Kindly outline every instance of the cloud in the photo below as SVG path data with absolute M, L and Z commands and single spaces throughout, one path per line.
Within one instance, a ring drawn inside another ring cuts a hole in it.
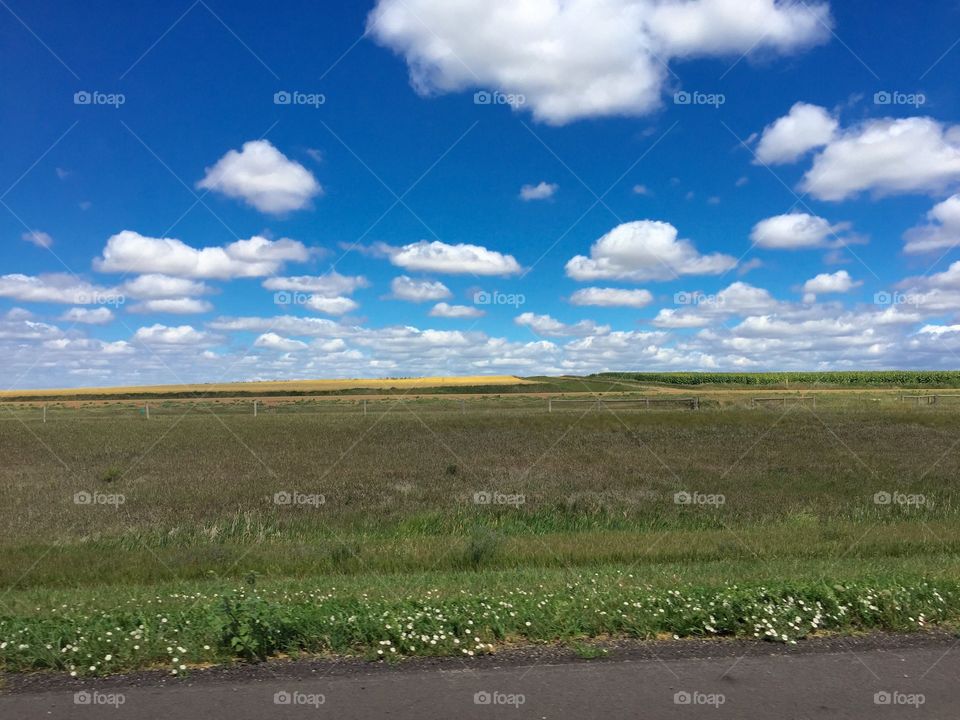
M 451 305 L 445 302 L 439 302 L 429 312 L 430 317 L 455 318 L 478 318 L 484 316 L 485 312 L 475 307 L 460 305 Z
M 329 297 L 353 293 L 356 289 L 368 287 L 369 283 L 364 276 L 345 276 L 333 270 L 321 276 L 270 277 L 263 282 L 263 287 L 267 290 L 312 293 Z
M 300 242 L 285 238 L 274 241 L 256 235 L 247 240 L 239 240 L 222 247 L 193 248 L 177 239 L 147 237 L 133 231 L 125 230 L 109 238 L 100 258 L 94 259 L 94 268 L 101 272 L 128 272 L 171 275 L 180 277 L 225 279 L 271 275 L 279 271 L 287 261 L 302 262 L 310 258 L 310 251 Z
M 449 298 L 453 295 L 443 283 L 438 281 L 418 280 L 402 275 L 393 279 L 391 283 L 391 297 L 401 300 L 416 302 L 434 301 Z
M 911 254 L 917 254 L 953 248 L 960 242 L 960 195 L 954 195 L 936 205 L 927 213 L 928 223 L 908 230 L 904 235 L 905 243 L 904 252 Z
M 822 273 L 806 281 L 803 286 L 804 296 L 804 302 L 814 302 L 817 294 L 840 293 L 845 293 L 864 284 L 860 281 L 854 281 L 846 270 L 841 270 L 834 273 Z
M 960 325 L 952 325 L 948 326 L 938 325 L 924 325 L 917 333 L 923 334 L 940 335 L 960 332 Z
M 342 315 L 346 313 L 351 312 L 359 307 L 358 303 L 350 298 L 341 296 L 331 297 L 327 297 L 319 295 L 312 295 L 305 303 L 306 307 L 319 312 L 332 315 Z
M 648 187 L 642 184 L 635 184 L 632 189 L 632 192 L 637 195 L 646 196 L 652 194 Z
M 522 200 L 528 201 L 548 199 L 554 196 L 559 188 L 559 184 L 553 184 L 542 181 L 536 185 L 526 184 L 522 186 L 519 195 Z
M 133 337 L 134 341 L 150 346 L 186 346 L 199 345 L 208 341 L 209 337 L 206 333 L 197 330 L 189 325 L 173 327 L 157 324 L 151 326 L 138 328 Z
M 34 230 L 23 233 L 21 237 L 24 241 L 29 242 L 41 248 L 50 248 L 53 244 L 53 238 L 48 233 L 36 230 Z
M 764 130 L 756 149 L 756 161 L 768 165 L 794 162 L 805 153 L 815 148 L 827 145 L 834 136 L 838 127 L 838 121 L 824 108 L 798 101 L 791 109 L 787 115 L 778 119 Z
M 750 238 L 753 243 L 760 247 L 771 249 L 791 250 L 822 247 L 828 245 L 828 240 L 849 228 L 847 224 L 832 225 L 824 218 L 804 213 L 790 213 L 767 218 L 757 223 L 752 230 Z
M 923 117 L 871 120 L 841 132 L 815 157 L 801 184 L 801 189 L 820 199 L 838 201 L 868 191 L 878 196 L 908 193 L 941 192 L 960 180 L 960 126 L 947 127 L 934 119 Z
M 519 273 L 522 268 L 513 256 L 504 254 L 479 246 L 468 244 L 451 245 L 438 241 L 429 242 L 424 240 L 397 248 L 384 245 L 380 247 L 394 265 L 412 271 L 434 272 L 452 274 L 492 275 L 509 275 Z
M 273 332 L 269 332 L 259 336 L 254 342 L 254 346 L 257 347 L 286 352 L 292 352 L 307 349 L 308 345 L 304 342 L 293 339 L 285 338 Z
M 285 315 L 273 317 L 221 317 L 209 323 L 210 328 L 221 331 L 266 332 L 275 331 L 298 335 L 312 337 L 338 337 L 356 334 L 356 330 L 345 326 L 336 321 L 324 318 L 308 317 L 301 317 Z
M 113 313 L 109 308 L 101 307 L 95 309 L 76 307 L 70 309 L 61 316 L 59 320 L 74 323 L 88 324 L 95 325 L 101 325 L 109 323 L 114 317 Z
M 571 295 L 570 302 L 575 305 L 584 306 L 619 307 L 625 307 L 642 308 L 652 302 L 653 296 L 648 290 L 642 289 L 629 290 L 625 289 L 589 287 L 578 290 Z
M 21 274 L 0 275 L 0 297 L 7 297 L 26 302 L 45 302 L 77 305 L 100 304 L 122 301 L 121 292 L 116 289 L 99 286 L 65 273 L 55 273 L 32 276 Z
M 651 324 L 663 328 L 679 328 L 706 327 L 720 320 L 736 315 L 774 312 L 785 309 L 766 289 L 757 287 L 738 280 L 716 294 L 706 294 L 699 291 L 681 291 L 675 294 L 674 301 L 681 307 L 661 309 Z
M 4 315 L 0 317 L 0 340 L 33 341 L 44 341 L 62 337 L 63 333 L 57 326 L 35 321 L 30 319 L 29 314 L 25 315 L 23 310 L 14 307 Z M 36 357 L 31 360 L 31 366 L 36 364 Z M 9 363 L 9 354 L 5 359 Z
M 522 326 L 529 327 L 537 336 L 559 337 L 601 335 L 610 332 L 610 326 L 600 326 L 590 320 L 583 320 L 573 325 L 564 324 L 548 315 L 537 315 L 531 312 L 526 312 L 515 318 L 515 323 Z
M 213 305 L 206 301 L 188 297 L 180 298 L 163 298 L 151 299 L 130 306 L 129 312 L 138 313 L 147 313 L 151 312 L 177 314 L 194 314 L 208 312 L 213 309 Z
M 141 275 L 124 283 L 122 287 L 123 294 L 142 299 L 176 298 L 202 295 L 212 291 L 205 283 L 183 278 L 174 277 L 157 273 Z
M 828 40 L 832 24 L 827 3 L 806 4 L 771 0 L 661 0 L 652 3 L 633 0 L 546 0 L 522 4 L 509 0 L 380 0 L 368 18 L 367 30 L 377 41 L 405 58 L 414 90 L 425 96 L 483 87 L 515 95 L 514 107 L 530 108 L 535 118 L 557 125 L 588 117 L 647 114 L 658 107 L 670 60 L 700 57 L 736 56 L 762 50 L 787 53 Z
M 230 150 L 212 167 L 207 169 L 205 177 L 196 184 L 198 188 L 220 192 L 229 197 L 242 200 L 262 212 L 273 214 L 280 214 L 306 207 L 312 198 L 322 192 L 322 188 L 311 173 L 302 165 L 289 159 L 266 140 L 244 142 L 241 151 Z
M 591 257 L 577 256 L 566 263 L 566 272 L 569 277 L 582 281 L 603 280 L 632 280 L 636 281 L 672 279 L 681 275 L 701 275 L 720 274 L 736 266 L 736 259 L 722 254 L 701 255 L 689 240 L 678 239 L 678 230 L 667 222 L 644 220 L 621 224 L 596 241 L 590 249 Z
M 754 270 L 764 266 L 764 264 L 762 260 L 758 258 L 753 258 L 741 264 L 738 269 L 738 275 L 742 276 Z

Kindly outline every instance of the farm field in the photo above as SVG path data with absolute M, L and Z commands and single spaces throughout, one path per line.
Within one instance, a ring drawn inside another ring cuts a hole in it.
M 157 403 L 148 418 L 128 402 L 51 406 L 44 423 L 34 404 L 13 401 L 0 408 L 0 485 L 0 661 L 7 670 L 56 669 L 87 675 L 158 666 L 182 673 L 202 664 L 304 653 L 351 653 L 370 657 L 494 652 L 504 644 L 583 641 L 598 637 L 742 635 L 790 643 L 814 632 L 846 632 L 874 628 L 915 630 L 960 621 L 960 402 L 912 402 L 915 391 L 872 389 L 781 391 L 790 402 L 755 404 L 756 390 L 700 388 L 698 411 L 669 403 L 648 408 L 639 398 L 669 396 L 668 390 L 609 389 L 601 404 L 574 394 L 570 379 L 556 399 L 586 400 L 548 409 L 546 398 L 504 394 L 382 397 L 363 406 L 356 397 L 265 402 L 254 418 L 250 399 Z

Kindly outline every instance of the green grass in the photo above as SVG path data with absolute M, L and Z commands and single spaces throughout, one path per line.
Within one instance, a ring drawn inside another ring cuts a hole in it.
M 774 580 L 770 583 L 712 584 L 700 577 L 695 585 L 678 581 L 647 583 L 641 573 L 618 568 L 599 567 L 587 574 L 565 571 L 470 575 L 437 573 L 422 577 L 360 576 L 339 583 L 253 583 L 222 587 L 215 584 L 128 590 L 116 593 L 55 593 L 44 598 L 47 604 L 26 606 L 27 597 L 18 598 L 23 610 L 0 617 L 0 659 L 7 670 L 20 671 L 52 668 L 82 675 L 111 673 L 134 668 L 165 666 L 177 674 L 196 666 L 240 660 L 255 661 L 279 655 L 336 653 L 374 657 L 487 654 L 508 643 L 568 642 L 592 655 L 585 639 L 596 637 L 745 637 L 789 643 L 816 633 L 872 630 L 916 631 L 935 624 L 954 624 L 960 617 L 960 583 L 954 579 L 921 579 L 908 573 L 902 581 L 880 576 L 842 583 L 811 579 Z
M 591 380 L 619 379 L 686 386 L 709 385 L 759 386 L 787 386 L 791 385 L 822 386 L 832 386 L 852 388 L 877 387 L 894 387 L 915 388 L 919 387 L 952 388 L 960 387 L 960 371 L 899 371 L 857 371 L 741 373 L 683 372 L 654 373 L 650 372 L 615 372 L 601 373 L 589 376 Z
M 547 414 L 541 402 L 498 413 L 495 400 L 469 401 L 464 415 L 441 404 L 383 405 L 377 413 L 180 413 L 176 408 L 136 422 L 124 417 L 13 419 L 0 423 L 0 491 L 0 667 L 12 670 L 54 668 L 84 673 L 255 659 L 287 653 L 403 654 L 485 652 L 509 642 L 582 642 L 595 636 L 755 635 L 758 614 L 767 611 L 779 641 L 797 639 L 813 629 L 799 601 L 825 609 L 823 630 L 911 629 L 960 617 L 960 454 L 957 449 L 960 406 L 910 407 L 891 399 L 865 407 L 841 393 L 835 404 L 754 410 L 717 404 L 700 410 L 612 411 L 570 409 Z M 429 638 L 402 649 L 407 621 Z M 315 499 L 308 504 L 276 504 L 276 493 Z M 710 501 L 677 503 L 677 492 Z M 77 504 L 77 492 L 103 501 Z M 478 492 L 503 501 L 477 504 Z M 876 493 L 893 494 L 893 501 L 877 504 Z M 674 591 L 683 593 L 683 606 L 671 606 Z

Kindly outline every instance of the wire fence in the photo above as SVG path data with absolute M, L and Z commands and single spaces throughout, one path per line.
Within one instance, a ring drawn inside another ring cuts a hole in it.
M 144 420 L 191 415 L 243 416 L 252 417 L 349 415 L 358 416 L 378 416 L 384 413 L 439 413 L 469 415 L 481 414 L 595 412 L 611 414 L 663 411 L 722 411 L 739 409 L 756 410 L 767 408 L 782 412 L 799 406 L 809 411 L 890 411 L 928 413 L 952 413 L 960 410 L 960 393 L 873 393 L 865 391 L 755 396 L 742 392 L 687 396 L 678 394 L 632 395 L 628 393 L 549 396 L 519 395 L 450 397 L 446 396 L 379 396 L 374 398 L 342 397 L 181 398 L 104 400 L 0 401 L 0 420 L 46 422 L 81 419 L 113 419 Z

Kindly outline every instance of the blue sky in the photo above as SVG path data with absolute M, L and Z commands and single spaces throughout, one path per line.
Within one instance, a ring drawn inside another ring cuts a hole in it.
M 105 1 L 74 5 L 6 0 L 0 4 L 1 108 L 6 146 L 0 158 L 0 230 L 6 247 L 0 272 L 0 342 L 11 388 L 310 377 L 589 372 L 612 369 L 731 370 L 957 367 L 960 354 L 960 262 L 960 130 L 957 126 L 960 4 L 721 0 L 493 1 L 392 0 L 339 4 L 200 1 L 144 6 Z

